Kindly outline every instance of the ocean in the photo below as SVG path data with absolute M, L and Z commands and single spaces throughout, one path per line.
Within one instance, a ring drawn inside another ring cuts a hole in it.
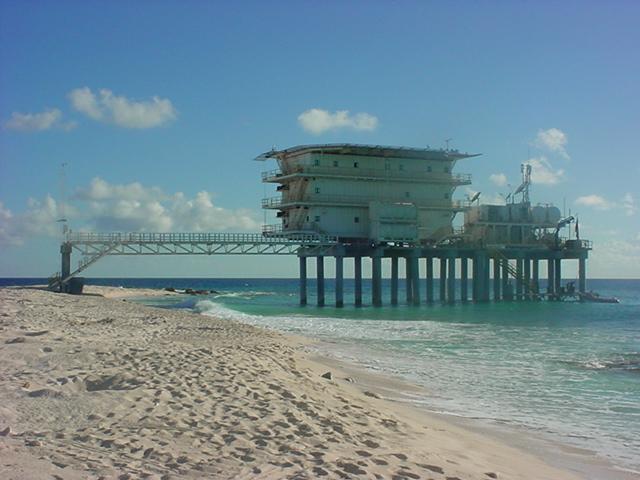
M 87 279 L 89 284 L 131 287 L 158 288 L 170 287 L 215 290 L 213 295 L 160 297 L 144 301 L 160 307 L 192 309 L 203 314 L 234 320 L 318 339 L 320 353 L 376 371 L 398 376 L 423 387 L 427 393 L 410 398 L 416 405 L 431 411 L 478 419 L 485 422 L 532 430 L 549 439 L 593 451 L 620 467 L 640 471 L 640 280 L 589 280 L 588 287 L 604 295 L 620 298 L 619 304 L 537 302 L 407 306 L 353 307 L 353 282 L 345 279 L 345 308 L 330 307 L 333 293 L 330 280 L 326 282 L 327 307 L 315 307 L 314 282 L 309 280 L 309 307 L 298 306 L 298 282 L 294 279 L 96 279 Z M 44 283 L 44 279 L 0 279 L 0 285 Z M 370 299 L 370 285 L 364 282 L 364 300 Z M 382 285 L 386 303 L 390 286 Z

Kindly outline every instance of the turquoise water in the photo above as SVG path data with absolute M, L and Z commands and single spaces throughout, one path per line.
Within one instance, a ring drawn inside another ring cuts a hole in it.
M 502 303 L 453 305 L 345 308 L 297 306 L 297 281 L 283 280 L 111 279 L 91 282 L 116 285 L 156 287 L 168 286 L 215 289 L 220 293 L 201 297 L 182 296 L 156 300 L 157 305 L 173 308 L 193 308 L 203 313 L 236 320 L 320 339 L 322 352 L 369 368 L 401 376 L 425 387 L 428 395 L 414 398 L 415 402 L 428 409 L 531 429 L 556 440 L 595 451 L 620 466 L 640 471 L 640 280 L 591 280 L 588 286 L 604 295 L 613 295 L 621 299 L 621 304 L 541 303 Z M 349 304 L 352 297 L 351 284 L 347 281 L 345 302 Z M 327 290 L 328 304 L 333 292 Z

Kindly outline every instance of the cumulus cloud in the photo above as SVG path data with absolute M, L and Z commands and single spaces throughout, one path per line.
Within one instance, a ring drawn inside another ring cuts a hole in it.
M 53 236 L 60 231 L 57 221 L 61 218 L 59 204 L 50 196 L 48 195 L 41 201 L 31 198 L 27 201 L 27 207 L 25 211 L 19 214 L 14 214 L 0 202 L 0 245 L 21 245 L 27 238 L 38 236 Z
M 26 131 L 42 131 L 57 128 L 67 131 L 76 127 L 76 122 L 64 122 L 62 119 L 63 115 L 59 109 L 50 109 L 39 113 L 27 113 L 13 112 L 10 119 L 4 123 L 4 127 L 9 130 Z
M 539 130 L 536 137 L 535 145 L 539 147 L 558 154 L 568 160 L 570 158 L 566 150 L 566 146 L 568 142 L 567 135 L 559 129 L 555 128 L 551 128 L 546 130 Z
M 170 100 L 154 96 L 151 100 L 143 101 L 133 101 L 123 96 L 119 96 L 107 89 L 101 89 L 95 94 L 88 86 L 71 91 L 68 96 L 72 106 L 76 110 L 95 120 L 108 122 L 122 127 L 143 129 L 157 127 L 176 119 L 177 113 Z
M 593 194 L 581 196 L 575 200 L 575 204 L 594 208 L 594 209 L 603 211 L 608 210 L 614 207 L 614 203 L 607 200 L 603 197 L 599 195 Z
M 634 197 L 631 193 L 627 192 L 624 196 L 622 200 L 622 206 L 627 216 L 631 216 L 635 214 L 637 210 L 637 206 L 636 206 Z
M 378 124 L 378 118 L 368 113 L 359 113 L 352 115 L 346 110 L 340 110 L 333 113 L 320 109 L 314 108 L 305 111 L 298 116 L 298 121 L 304 130 L 317 135 L 327 131 L 340 129 L 344 128 L 361 131 L 370 131 L 376 129 Z
M 635 203 L 635 200 L 632 194 L 627 192 L 619 202 L 611 201 L 597 194 L 592 194 L 579 197 L 575 200 L 575 204 L 593 208 L 596 210 L 603 211 L 615 209 L 621 210 L 626 216 L 633 216 L 637 211 L 637 207 Z
M 495 185 L 501 187 L 507 185 L 507 178 L 505 174 L 503 173 L 494 173 L 489 176 L 490 181 Z
M 192 199 L 181 192 L 168 194 L 158 187 L 148 187 L 138 182 L 123 184 L 113 184 L 96 177 L 88 185 L 78 189 L 72 199 L 74 207 L 66 206 L 65 213 L 75 230 L 105 231 L 180 232 L 259 231 L 261 223 L 254 212 L 242 209 L 228 209 L 215 205 L 211 193 L 201 190 Z M 30 199 L 25 212 L 16 215 L 0 203 L 0 244 L 19 245 L 31 236 L 56 236 L 60 230 L 57 220 L 61 217 L 60 208 L 52 197 L 48 196 L 42 201 Z
M 546 157 L 542 156 L 540 157 L 530 159 L 524 163 L 531 165 L 532 169 L 531 178 L 532 183 L 547 185 L 555 185 L 561 182 L 564 178 L 564 169 L 554 169 Z

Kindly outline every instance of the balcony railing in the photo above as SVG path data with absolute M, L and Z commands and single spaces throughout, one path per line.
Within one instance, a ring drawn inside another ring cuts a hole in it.
M 414 200 L 405 198 L 391 197 L 381 197 L 346 195 L 331 195 L 313 194 L 297 199 L 278 197 L 263 198 L 261 207 L 275 209 L 299 204 L 310 205 L 315 205 L 357 206 L 367 207 L 371 201 L 379 201 L 393 203 L 412 203 L 421 208 L 434 208 L 443 209 L 462 210 L 470 206 L 470 202 L 465 200 Z
M 332 167 L 310 166 L 297 166 L 286 172 L 278 169 L 262 172 L 262 182 L 277 182 L 283 177 L 299 174 L 326 176 L 365 177 L 380 180 L 399 180 L 430 181 L 440 183 L 463 185 L 471 184 L 471 174 L 453 174 L 441 172 L 387 170 L 358 168 Z

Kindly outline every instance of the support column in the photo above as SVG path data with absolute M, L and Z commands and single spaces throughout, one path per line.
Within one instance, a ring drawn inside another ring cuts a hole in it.
M 482 254 L 482 280 L 481 301 L 486 302 L 490 301 L 490 293 L 489 289 L 490 281 L 490 271 L 489 258 L 486 254 Z
M 555 289 L 555 276 L 554 269 L 555 263 L 553 259 L 549 258 L 547 261 L 547 295 L 553 298 L 556 292 Z
M 405 259 L 405 280 L 406 298 L 406 302 L 408 305 L 412 304 L 413 299 L 412 282 L 412 277 L 411 268 L 412 266 L 410 257 L 406 256 Z
M 412 305 L 420 305 L 419 275 L 419 252 L 415 249 L 411 254 L 410 261 L 411 259 L 411 273 L 412 295 Z
M 362 306 L 362 256 L 355 256 L 354 259 L 354 302 L 356 307 Z
M 525 255 L 524 262 L 524 293 L 527 300 L 531 300 L 531 262 L 529 258 Z
M 325 304 L 324 266 L 324 256 L 317 256 L 316 258 L 317 268 L 316 266 L 317 280 L 317 306 L 324 306 Z
M 495 301 L 499 301 L 501 298 L 501 293 L 500 270 L 500 260 L 497 258 L 493 258 L 493 296 Z
M 452 256 L 447 259 L 448 265 L 448 273 L 447 296 L 447 300 L 449 304 L 454 304 L 455 302 L 455 256 Z
M 426 299 L 427 303 L 433 303 L 434 298 L 433 277 L 433 257 L 426 257 Z
M 299 289 L 300 305 L 307 305 L 307 260 L 306 256 L 299 256 Z
M 468 302 L 468 259 L 465 257 L 461 257 L 461 298 L 461 302 Z
M 372 302 L 375 307 L 379 307 L 382 306 L 382 296 L 381 273 L 382 270 L 381 265 L 381 256 L 374 254 L 372 257 Z
M 480 299 L 479 291 L 479 273 L 478 256 L 474 255 L 472 259 L 472 299 L 475 303 Z
M 446 300 L 446 288 L 447 266 L 447 259 L 444 257 L 440 257 L 440 272 L 439 287 L 440 285 L 439 294 L 439 299 L 443 304 Z
M 533 293 L 537 296 L 539 292 L 539 261 L 537 258 L 533 258 L 532 261 L 532 282 Z
M 72 247 L 70 243 L 64 242 L 66 243 L 61 244 L 60 250 L 61 256 L 61 273 L 60 292 L 67 292 L 67 284 L 62 282 L 65 278 L 69 276 L 71 272 L 71 259 Z
M 581 294 L 586 292 L 586 258 L 582 257 L 579 260 L 579 270 L 578 274 L 579 278 L 578 285 L 578 290 Z
M 556 293 L 560 293 L 561 289 L 561 258 L 556 258 L 555 261 L 554 274 L 555 272 L 555 284 L 554 286 Z
M 398 282 L 399 260 L 397 256 L 391 257 L 391 305 L 398 305 Z
M 522 300 L 523 290 L 523 283 L 522 279 L 523 275 L 523 258 L 517 258 L 516 261 L 516 300 Z
M 344 306 L 343 271 L 344 257 L 340 255 L 335 257 L 335 297 L 336 307 L 340 308 Z
M 502 274 L 501 283 L 502 289 L 501 287 L 502 298 L 505 300 L 513 300 L 513 293 L 510 287 L 509 282 L 509 259 L 502 259 Z

